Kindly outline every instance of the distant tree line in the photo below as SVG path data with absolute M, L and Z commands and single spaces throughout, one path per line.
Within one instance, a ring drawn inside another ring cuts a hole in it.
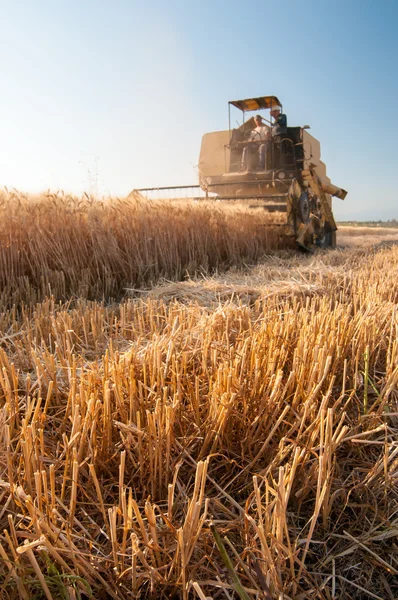
M 340 226 L 346 226 L 369 227 L 383 227 L 398 228 L 398 219 L 393 218 L 389 220 L 384 221 L 380 220 L 358 221 L 339 221 L 338 224 Z

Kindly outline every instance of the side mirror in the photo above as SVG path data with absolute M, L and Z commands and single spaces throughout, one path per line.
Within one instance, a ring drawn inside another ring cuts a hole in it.
M 312 128 L 308 125 L 305 125 L 301 128 L 304 129 L 309 129 Z

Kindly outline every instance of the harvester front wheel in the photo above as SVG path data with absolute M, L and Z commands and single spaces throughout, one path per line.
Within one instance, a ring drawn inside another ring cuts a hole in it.
M 332 249 L 336 248 L 336 231 L 331 231 L 333 232 L 324 232 L 322 236 L 318 238 L 317 243 L 316 241 L 317 246 L 323 249 L 332 248 Z

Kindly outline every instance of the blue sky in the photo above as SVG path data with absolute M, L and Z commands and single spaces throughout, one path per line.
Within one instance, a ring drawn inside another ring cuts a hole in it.
M 377 4 L 368 0 L 295 0 L 238 2 L 234 0 L 146 0 L 0 0 L 1 105 L 0 118 L 0 184 L 30 192 L 61 188 L 76 193 L 97 188 L 101 194 L 124 195 L 136 187 L 195 183 L 201 137 L 206 132 L 228 127 L 227 100 L 274 93 L 281 99 L 290 125 L 311 124 L 311 133 L 321 141 L 322 154 L 332 181 L 350 191 L 345 202 L 335 199 L 334 208 L 337 218 L 398 218 L 398 198 L 396 176 L 398 132 L 397 102 L 398 92 L 398 3 L 392 0 L 380 0 Z

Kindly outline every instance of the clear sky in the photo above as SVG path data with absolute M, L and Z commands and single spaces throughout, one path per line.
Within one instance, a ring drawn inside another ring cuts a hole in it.
M 97 189 L 100 194 L 124 195 L 136 187 L 187 184 L 197 181 L 197 165 L 202 133 L 228 128 L 227 100 L 273 94 L 281 99 L 290 125 L 311 124 L 311 133 L 321 141 L 322 154 L 332 181 L 350 191 L 345 202 L 335 199 L 334 208 L 337 218 L 398 218 L 397 148 L 398 140 L 398 2 L 394 0 L 291 0 L 246 2 L 231 0 L 0 0 L 1 109 L 0 114 L 0 184 L 30 192 L 61 188 L 76 193 Z

